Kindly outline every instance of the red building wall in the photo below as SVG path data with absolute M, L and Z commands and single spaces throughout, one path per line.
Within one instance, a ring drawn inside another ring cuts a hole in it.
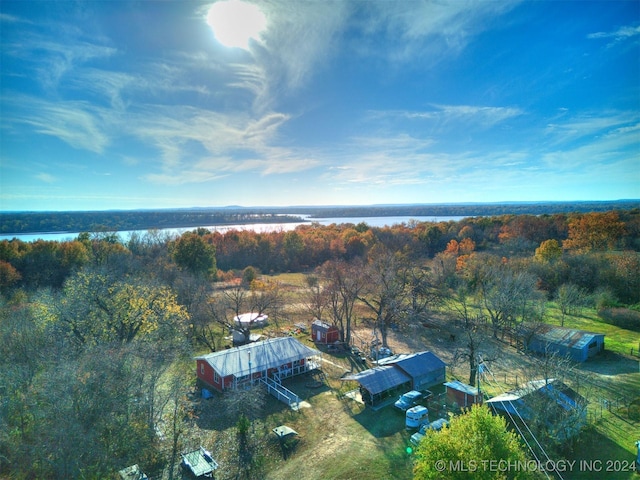
M 327 329 L 313 325 L 312 326 L 312 341 L 319 343 L 333 343 L 339 341 L 339 330 L 334 325 Z
M 447 386 L 447 398 L 450 402 L 454 402 L 460 407 L 468 407 L 476 403 L 482 404 L 482 397 L 479 395 L 475 396 Z
M 219 391 L 233 387 L 234 377 L 233 375 L 222 377 L 216 375 L 214 369 L 206 360 L 197 359 L 197 378 L 206 384 Z M 260 379 L 263 375 L 263 371 L 255 370 L 251 375 L 254 380 Z M 267 375 L 270 376 L 278 372 L 278 368 L 273 368 L 268 370 Z M 294 363 L 290 362 L 281 366 L 291 369 Z M 299 364 L 303 365 L 306 363 L 304 359 L 300 359 Z

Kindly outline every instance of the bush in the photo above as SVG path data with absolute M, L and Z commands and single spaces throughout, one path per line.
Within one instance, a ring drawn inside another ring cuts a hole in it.
M 634 310 L 623 308 L 606 308 L 598 311 L 598 315 L 606 323 L 614 325 L 618 327 L 640 332 L 640 313 Z

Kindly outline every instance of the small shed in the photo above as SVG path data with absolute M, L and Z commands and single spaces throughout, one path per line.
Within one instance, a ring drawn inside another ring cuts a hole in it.
M 583 362 L 603 351 L 604 351 L 604 340 L 605 334 L 591 332 L 573 329 L 547 324 L 537 326 L 534 330 L 527 329 L 521 332 L 523 343 L 527 349 L 539 353 L 555 352 L 561 355 L 570 357 L 574 361 L 579 362 Z
M 338 328 L 334 325 L 329 324 L 318 319 L 315 319 L 312 323 L 311 328 L 312 326 L 311 332 L 312 340 L 316 343 L 329 344 L 334 343 L 339 341 L 340 337 L 340 333 Z
M 481 393 L 478 389 L 457 380 L 444 383 L 447 399 L 450 403 L 454 403 L 462 408 L 469 407 L 475 404 L 482 404 L 483 400 Z

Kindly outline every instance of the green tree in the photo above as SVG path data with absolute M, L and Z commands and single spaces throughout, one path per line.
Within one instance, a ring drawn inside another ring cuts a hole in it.
M 180 267 L 184 268 L 197 275 L 202 275 L 211 278 L 215 278 L 217 268 L 216 263 L 216 250 L 214 245 L 207 243 L 205 238 L 195 233 L 189 232 L 182 235 L 172 246 L 172 252 L 174 260 Z
M 474 479 L 487 480 L 526 479 L 535 478 L 534 474 L 523 469 L 499 469 L 498 462 L 508 465 L 518 462 L 524 464 L 527 460 L 524 450 L 517 436 L 507 429 L 506 421 L 501 416 L 493 416 L 487 407 L 474 405 L 472 409 L 461 415 L 452 418 L 449 427 L 438 432 L 429 430 L 418 446 L 414 466 L 414 480 Z M 466 469 L 454 468 L 463 464 Z

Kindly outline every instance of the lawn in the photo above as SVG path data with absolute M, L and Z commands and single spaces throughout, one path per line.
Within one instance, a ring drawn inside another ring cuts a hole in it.
M 277 480 L 294 479 L 298 480 L 333 479 L 399 479 L 412 479 L 412 459 L 405 451 L 411 432 L 405 431 L 403 414 L 390 406 L 374 411 L 343 395 L 351 387 L 340 380 L 345 371 L 354 367 L 345 355 L 325 356 L 331 363 L 325 362 L 323 368 L 326 378 L 326 386 L 317 391 L 306 387 L 306 377 L 289 380 L 290 388 L 303 396 L 311 406 L 300 410 L 296 415 L 286 414 L 286 423 L 300 433 L 301 441 L 294 454 L 286 460 L 280 458 L 270 469 L 266 478 Z M 280 419 L 275 417 L 270 420 L 277 423 Z

